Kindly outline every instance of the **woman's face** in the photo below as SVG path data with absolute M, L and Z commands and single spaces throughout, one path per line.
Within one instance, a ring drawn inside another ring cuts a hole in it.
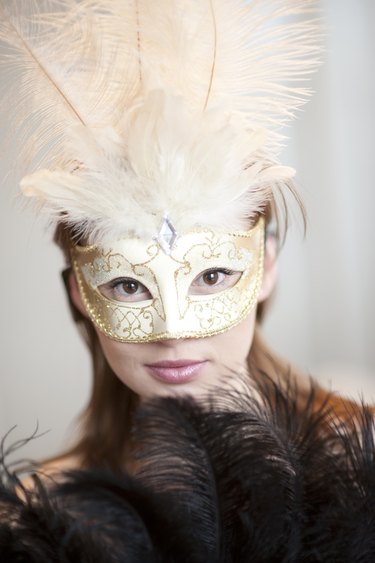
M 155 341 L 147 343 L 132 343 L 115 341 L 96 329 L 97 335 L 104 354 L 111 368 L 121 381 L 142 398 L 188 393 L 194 396 L 204 393 L 211 387 L 228 383 L 233 387 L 236 381 L 240 381 L 239 375 L 246 372 L 248 355 L 253 341 L 256 315 L 255 307 L 243 321 L 225 332 L 210 337 Z M 268 297 L 272 291 L 276 277 L 275 248 L 271 238 L 266 245 L 263 282 L 258 301 L 262 301 Z M 76 281 L 72 274 L 70 286 L 72 300 L 82 314 L 87 315 L 81 299 Z

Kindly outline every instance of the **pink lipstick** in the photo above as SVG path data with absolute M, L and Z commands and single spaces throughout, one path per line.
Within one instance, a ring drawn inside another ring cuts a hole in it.
M 145 366 L 153 377 L 166 383 L 179 384 L 191 381 L 198 376 L 206 361 L 180 360 L 177 361 L 167 361 L 157 362 L 153 364 L 149 364 Z

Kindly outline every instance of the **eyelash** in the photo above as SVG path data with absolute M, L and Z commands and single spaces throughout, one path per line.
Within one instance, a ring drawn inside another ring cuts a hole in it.
M 122 277 L 124 278 L 117 278 L 109 282 L 109 284 L 112 289 L 117 287 L 117 286 L 130 281 L 137 281 L 130 278 Z M 139 283 L 141 282 L 136 282 Z
M 232 275 L 237 272 L 224 268 L 212 268 L 214 269 L 209 269 L 203 272 L 201 275 L 203 275 L 209 272 L 212 272 L 217 273 L 215 272 L 223 273 L 227 275 Z

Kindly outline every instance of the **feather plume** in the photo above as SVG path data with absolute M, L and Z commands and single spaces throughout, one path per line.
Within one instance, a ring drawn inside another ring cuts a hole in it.
M 54 481 L 35 474 L 33 490 L 22 489 L 19 496 L 8 479 L 0 484 L 0 556 L 3 561 L 74 562 L 123 562 L 206 563 L 254 561 L 371 562 L 375 556 L 375 474 L 374 415 L 363 405 L 347 413 L 347 425 L 339 424 L 330 405 L 330 396 L 318 401 L 314 383 L 303 401 L 297 385 L 290 383 L 281 387 L 263 375 L 258 393 L 218 390 L 197 402 L 188 397 L 155 399 L 139 408 L 134 429 L 138 471 L 132 475 L 100 468 L 66 472 Z M 9 475 L 7 468 L 1 474 Z
M 20 145 L 24 144 L 30 173 L 21 182 L 22 191 L 55 221 L 64 221 L 89 243 L 109 241 L 125 235 L 154 236 L 166 212 L 179 233 L 201 225 L 226 231 L 245 230 L 273 196 L 274 190 L 287 185 L 295 172 L 277 161 L 282 141 L 281 128 L 310 93 L 305 82 L 318 63 L 319 26 L 312 0 L 193 0 L 134 1 L 98 0 L 17 1 L 13 4 L 0 0 L 0 40 L 8 50 L 1 59 L 2 72 L 9 74 L 15 86 L 6 103 L 14 115 Z M 14 103 L 14 88 L 19 92 Z

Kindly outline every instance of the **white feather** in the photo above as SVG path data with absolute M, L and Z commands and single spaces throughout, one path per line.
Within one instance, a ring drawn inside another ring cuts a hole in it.
M 46 2 L 26 2 L 33 9 L 32 19 L 21 17 L 0 0 L 0 40 L 13 44 L 11 56 L 2 61 L 3 69 L 19 60 L 15 82 L 20 92 L 15 111 L 22 135 L 35 140 L 26 144 L 32 167 L 43 165 L 49 168 L 26 176 L 20 184 L 25 195 L 33 196 L 39 206 L 55 220 L 67 222 L 90 243 L 114 239 L 128 234 L 152 237 L 156 232 L 166 212 L 179 233 L 204 224 L 222 230 L 240 230 L 248 228 L 250 220 L 262 210 L 272 196 L 272 189 L 288 183 L 295 171 L 277 163 L 281 142 L 280 127 L 306 99 L 306 77 L 317 66 L 319 26 L 316 21 L 311 0 L 133 0 L 93 0 Z

